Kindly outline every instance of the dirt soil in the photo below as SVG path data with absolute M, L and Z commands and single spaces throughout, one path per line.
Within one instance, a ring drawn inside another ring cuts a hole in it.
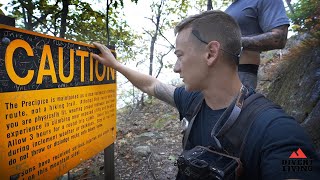
M 171 106 L 157 100 L 153 100 L 153 102 L 148 104 L 142 109 L 136 110 L 131 113 L 126 110 L 119 110 L 117 116 L 117 139 L 115 142 L 115 175 L 117 180 L 153 180 L 174 179 L 177 172 L 177 168 L 174 164 L 181 150 L 181 142 L 182 136 L 180 132 L 180 122 L 178 116 L 178 112 Z M 84 162 L 75 168 L 69 171 L 69 179 L 76 179 L 89 180 L 104 179 L 104 159 L 103 152 L 100 152 L 99 154 Z M 67 179 L 67 174 L 61 178 L 63 179 Z

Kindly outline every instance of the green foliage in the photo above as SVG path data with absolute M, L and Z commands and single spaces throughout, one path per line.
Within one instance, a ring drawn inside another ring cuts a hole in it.
M 48 0 L 12 0 L 9 6 L 13 7 L 12 8 L 11 14 L 16 18 L 18 27 L 56 36 L 60 36 L 62 21 L 63 2 L 66 0 L 58 0 L 54 1 Z M 65 38 L 77 41 L 81 41 L 87 43 L 98 42 L 105 43 L 107 42 L 106 19 L 106 13 L 99 10 L 94 10 L 91 4 L 103 3 L 98 0 L 93 0 L 93 2 L 88 3 L 88 1 L 80 0 L 68 0 L 68 12 L 66 18 L 66 27 Z M 109 18 L 110 44 L 116 45 L 117 51 L 128 52 L 127 56 L 134 56 L 134 53 L 131 48 L 134 44 L 134 40 L 138 37 L 132 33 L 126 22 L 122 20 L 120 11 L 111 7 L 109 10 Z
M 116 10 L 119 6 L 119 4 L 122 9 L 124 7 L 124 3 L 123 0 L 113 0 L 115 1 L 110 0 L 111 2 L 111 6 L 115 8 Z M 132 0 L 130 1 L 136 3 L 139 1 L 137 0 Z
M 169 114 L 164 114 L 159 117 L 158 118 L 153 124 L 153 127 L 159 129 L 163 129 L 167 124 L 167 123 L 173 119 L 176 119 L 176 116 Z
M 0 14 L 3 15 L 5 14 L 3 12 L 0 8 Z M 0 3 L 0 7 L 2 7 L 4 5 Z
M 320 29 L 320 1 L 318 0 L 301 0 L 294 4 L 293 5 L 294 12 L 289 12 L 289 16 L 294 24 L 292 27 L 294 31 L 303 32 L 311 31 L 312 32 L 316 31 Z
M 164 0 L 159 0 L 153 2 L 150 7 L 153 14 L 153 17 L 149 18 L 155 23 L 156 21 L 158 10 L 158 6 L 160 5 L 160 1 L 163 1 L 162 6 L 160 10 L 161 12 L 160 17 L 160 24 L 159 28 L 160 32 L 165 32 L 166 30 L 170 30 L 174 28 L 174 26 L 184 18 L 187 16 L 188 11 L 191 7 L 190 2 L 190 0 L 170 0 L 172 1 Z M 149 31 L 153 34 L 154 32 Z

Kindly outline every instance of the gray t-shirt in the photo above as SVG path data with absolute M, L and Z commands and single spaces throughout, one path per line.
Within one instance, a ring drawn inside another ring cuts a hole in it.
M 276 27 L 283 25 L 289 25 L 290 22 L 286 14 L 285 8 L 282 0 L 236 0 L 227 8 L 225 12 L 233 17 L 238 23 L 241 29 L 242 36 L 251 36 L 260 34 L 271 30 Z

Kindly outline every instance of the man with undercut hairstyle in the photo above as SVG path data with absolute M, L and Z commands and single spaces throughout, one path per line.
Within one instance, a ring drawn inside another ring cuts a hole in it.
M 183 87 L 175 87 L 161 82 L 154 77 L 139 72 L 129 68 L 117 61 L 107 47 L 98 43 L 93 44 L 101 51 L 101 55 L 94 54 L 93 58 L 106 66 L 113 68 L 125 76 L 131 83 L 144 92 L 157 98 L 177 108 L 181 117 L 185 117 L 194 100 L 201 96 L 203 97 L 199 111 L 196 115 L 184 148 L 184 152 L 189 151 L 197 146 L 214 147 L 219 147 L 217 141 L 221 141 L 222 148 L 225 148 L 223 138 L 216 137 L 212 132 L 217 124 L 224 124 L 218 120 L 231 105 L 238 96 L 245 88 L 247 93 L 254 93 L 252 89 L 244 87 L 239 79 L 237 66 L 241 47 L 241 34 L 239 26 L 231 16 L 221 11 L 208 11 L 188 17 L 178 24 L 174 30 L 177 35 L 175 52 L 177 59 L 174 67 L 174 71 L 179 74 L 185 84 Z M 311 140 L 300 126 L 293 118 L 288 116 L 281 108 L 274 108 L 270 107 L 261 112 L 258 119 L 255 120 L 248 132 L 243 150 L 240 157 L 243 169 L 242 173 L 238 173 L 239 179 L 251 180 L 270 179 L 274 180 L 281 179 L 313 179 L 317 173 L 320 178 L 319 160 L 315 153 Z M 298 173 L 284 169 L 282 164 L 283 160 L 287 160 L 292 153 L 297 151 L 300 148 L 308 158 L 313 159 L 312 171 Z M 194 179 L 180 170 L 176 179 Z M 238 151 L 238 149 L 234 149 L 231 151 Z M 203 176 L 196 179 L 203 179 Z
M 287 40 L 288 27 L 290 22 L 286 14 L 285 8 L 282 0 L 233 0 L 233 3 L 227 8 L 225 12 L 232 16 L 238 23 L 240 27 L 242 35 L 242 43 L 243 51 L 241 55 L 240 62 L 238 69 L 240 78 L 242 83 L 255 89 L 257 85 L 257 75 L 260 62 L 260 55 L 261 51 L 265 51 L 284 48 Z

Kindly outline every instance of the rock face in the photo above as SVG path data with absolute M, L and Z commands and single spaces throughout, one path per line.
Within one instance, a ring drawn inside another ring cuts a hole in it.
M 267 63 L 259 69 L 259 75 L 260 81 L 258 89 L 270 99 L 283 107 L 287 113 L 295 118 L 307 131 L 311 135 L 318 151 L 320 150 L 320 40 L 311 40 L 300 44 L 290 50 L 288 54 L 280 61 L 276 60 Z

